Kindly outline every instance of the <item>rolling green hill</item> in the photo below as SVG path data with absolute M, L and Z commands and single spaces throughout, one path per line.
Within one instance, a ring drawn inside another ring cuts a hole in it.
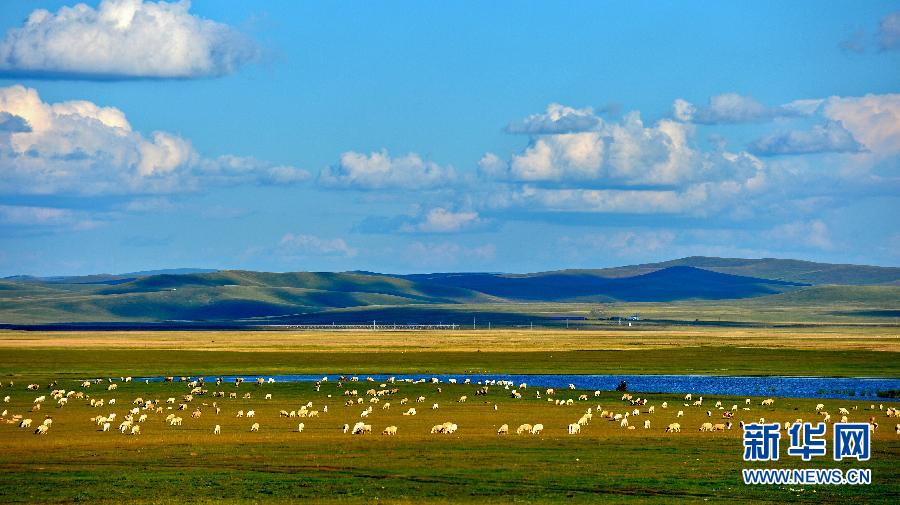
M 570 270 L 524 274 L 458 273 L 419 274 L 399 276 L 362 272 L 302 272 L 278 273 L 243 271 L 198 271 L 49 278 L 16 277 L 0 280 L 0 324 L 27 324 L 94 322 L 157 322 L 162 321 L 219 322 L 256 321 L 300 323 L 361 322 L 377 319 L 408 322 L 467 321 L 476 313 L 489 316 L 500 324 L 524 324 L 537 318 L 552 320 L 590 312 L 591 304 L 686 303 L 744 301 L 762 306 L 815 306 L 829 313 L 891 318 L 900 306 L 899 268 L 824 264 L 790 260 L 751 260 L 693 257 L 661 263 L 595 270 Z

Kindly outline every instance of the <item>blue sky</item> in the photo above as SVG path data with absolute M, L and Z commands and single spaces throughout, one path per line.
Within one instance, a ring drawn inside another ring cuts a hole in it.
M 117 0 L 77 7 L 72 2 L 22 1 L 5 3 L 0 22 L 0 275 L 117 272 L 186 266 L 266 270 L 519 271 L 599 267 L 702 255 L 738 257 L 783 257 L 897 266 L 900 252 L 900 6 L 895 2 L 761 2 L 748 5 L 671 2 L 433 3 L 193 1 L 189 4 Z

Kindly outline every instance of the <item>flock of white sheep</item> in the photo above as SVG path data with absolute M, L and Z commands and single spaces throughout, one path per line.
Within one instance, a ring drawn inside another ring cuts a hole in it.
M 180 398 L 173 396 L 165 400 L 135 397 L 120 418 L 117 412 L 93 416 L 88 420 L 101 431 L 108 432 L 115 426 L 120 433 L 135 436 L 141 434 L 141 425 L 153 419 L 164 419 L 164 423 L 172 427 L 182 426 L 184 420 L 180 412 L 191 411 L 190 419 L 196 420 L 205 414 L 220 416 L 226 403 L 225 382 L 220 378 L 215 380 L 216 390 L 211 392 L 203 378 L 196 379 L 167 377 L 166 382 L 184 383 L 186 387 Z M 649 406 L 649 400 L 624 393 L 619 405 L 608 408 L 592 405 L 584 409 L 577 420 L 564 427 L 568 435 L 578 435 L 596 416 L 626 430 L 651 429 L 651 417 L 661 418 L 665 433 L 680 433 L 682 427 L 679 421 L 686 411 L 680 407 L 669 409 L 668 401 Z M 337 391 L 347 398 L 344 411 L 334 414 L 344 417 L 352 414 L 352 408 L 367 405 L 358 415 L 362 420 L 375 416 L 375 406 L 379 404 L 382 411 L 389 410 L 392 403 L 384 400 L 400 397 L 402 383 L 433 384 L 438 395 L 442 392 L 441 381 L 436 378 L 415 380 L 391 378 L 377 388 L 370 387 L 360 395 L 361 388 L 353 386 L 360 381 L 358 377 L 341 377 L 337 382 Z M 70 400 L 83 402 L 98 411 L 117 405 L 115 398 L 101 399 L 90 396 L 91 389 L 103 388 L 107 394 L 120 391 L 118 385 L 132 382 L 132 377 L 121 377 L 119 384 L 110 379 L 81 380 L 79 390 L 59 389 L 55 383 L 48 385 L 49 395 L 36 396 L 31 403 L 30 414 L 36 416 L 46 404 L 54 402 L 57 409 L 65 408 Z M 692 394 L 685 394 L 683 407 L 705 415 L 710 420 L 699 425 L 699 432 L 731 431 L 735 414 L 742 414 L 755 408 L 751 399 L 745 399 L 742 406 L 733 403 L 728 409 L 721 401 L 707 401 L 701 396 L 695 400 Z M 591 397 L 583 392 L 576 398 L 562 398 L 554 388 L 534 389 L 523 383 L 516 386 L 508 381 L 487 380 L 477 383 L 476 397 L 487 395 L 491 387 L 503 388 L 514 401 L 525 397 L 525 392 L 534 390 L 535 399 L 545 398 L 549 405 L 563 407 L 589 403 Z M 310 401 L 293 410 L 280 410 L 279 418 L 319 418 L 328 414 L 327 404 L 318 408 Z M 840 406 L 835 412 L 842 417 L 833 419 L 822 402 L 811 412 L 825 422 L 847 422 L 852 410 Z M 29 430 L 35 421 L 23 413 L 11 414 L 5 408 L 0 415 L 0 421 Z M 373 433 L 372 425 L 361 421 L 353 421 L 339 425 L 344 434 L 365 435 Z M 546 429 L 542 423 L 523 423 L 514 430 L 517 435 L 540 435 Z M 448 421 L 431 427 L 430 434 L 456 434 L 460 427 L 454 422 Z M 873 414 L 880 412 L 890 418 L 900 418 L 900 409 L 871 404 L 868 410 Z M 47 435 L 53 423 L 53 414 L 46 414 L 34 430 L 35 435 Z M 240 409 L 233 415 L 237 418 L 256 418 L 256 411 Z M 380 432 L 386 436 L 398 435 L 398 427 L 390 424 Z M 769 398 L 759 402 L 758 408 L 773 407 L 776 400 Z M 509 424 L 501 424 L 496 435 L 510 434 Z M 257 378 L 257 387 L 274 383 L 274 379 Z M 414 416 L 418 414 L 416 407 L 407 407 L 402 416 Z M 878 426 L 876 416 L 870 415 L 868 421 L 873 432 Z M 250 432 L 260 432 L 261 422 L 253 422 L 249 427 Z M 329 379 L 324 377 L 313 385 L 318 392 Z M 803 423 L 802 418 L 784 422 L 786 430 L 793 423 Z M 221 435 L 221 424 L 214 424 L 213 435 Z M 465 404 L 469 396 L 463 395 L 456 400 L 456 404 Z M 306 423 L 300 422 L 294 431 L 302 434 Z M 413 400 L 418 404 L 426 403 L 426 397 L 420 395 Z M 238 400 L 237 392 L 227 392 L 227 399 Z M 42 386 L 29 383 L 27 390 L 38 391 Z M 246 380 L 238 377 L 232 386 L 238 388 Z M 395 402 L 402 406 L 410 402 L 410 398 L 402 398 Z M 251 399 L 254 392 L 245 392 L 240 399 Z M 9 404 L 12 395 L 5 395 L 2 402 Z M 441 404 L 434 402 L 430 410 L 438 410 Z M 272 400 L 272 393 L 266 393 L 263 400 Z M 766 423 L 765 416 L 759 416 L 758 423 Z M 599 397 L 604 393 L 595 390 L 593 397 Z M 366 378 L 364 382 L 375 383 L 374 378 Z M 11 382 L 1 388 L 15 388 Z M 497 413 L 498 405 L 494 402 L 492 410 Z M 449 379 L 450 384 L 458 384 L 457 379 Z M 894 429 L 900 436 L 900 423 Z M 570 384 L 568 390 L 575 390 L 575 384 Z M 465 379 L 462 384 L 470 384 L 471 380 Z

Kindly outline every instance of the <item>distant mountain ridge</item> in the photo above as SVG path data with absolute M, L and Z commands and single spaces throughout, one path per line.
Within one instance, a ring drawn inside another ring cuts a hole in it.
M 779 299 L 791 304 L 797 301 L 839 303 L 842 298 L 865 300 L 887 300 L 886 307 L 900 306 L 900 268 L 827 264 L 793 260 L 690 257 L 659 263 L 601 269 L 569 270 L 523 274 L 485 273 L 445 273 L 394 275 L 365 272 L 299 272 L 277 273 L 230 270 L 183 269 L 125 274 L 46 278 L 12 277 L 0 280 L 0 323 L 90 322 L 107 321 L 227 321 L 274 318 L 286 321 L 322 321 L 385 316 L 412 318 L 449 318 L 455 307 L 517 303 L 673 302 L 687 300 Z

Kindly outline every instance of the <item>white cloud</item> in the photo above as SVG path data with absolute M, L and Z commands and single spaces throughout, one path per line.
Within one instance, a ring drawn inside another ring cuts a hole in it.
M 413 223 L 406 223 L 400 227 L 400 231 L 406 233 L 422 232 L 427 233 L 449 233 L 461 231 L 484 223 L 479 217 L 478 213 L 473 211 L 465 212 L 455 212 L 442 208 L 434 208 L 427 212 L 424 217 L 420 221 Z
M 770 239 L 776 241 L 786 242 L 786 244 L 781 244 L 783 249 L 799 245 L 818 249 L 827 250 L 832 249 L 834 245 L 830 237 L 828 226 L 821 220 L 814 220 L 806 222 L 799 221 L 779 225 L 764 233 Z
M 0 224 L 27 227 L 45 227 L 79 231 L 93 229 L 103 224 L 101 220 L 94 219 L 81 212 L 76 212 L 69 209 L 49 207 L 4 205 L 0 205 Z
M 94 78 L 189 78 L 215 76 L 233 73 L 239 67 L 258 58 L 260 52 L 255 43 L 226 25 L 189 14 L 190 2 L 186 0 L 175 2 L 145 2 L 141 0 L 103 0 L 96 9 L 82 3 L 69 7 L 62 7 L 55 14 L 41 8 L 32 12 L 23 25 L 9 30 L 0 44 L 0 73 L 33 77 Z
M 309 177 L 307 172 L 293 167 L 275 166 L 248 157 L 224 156 L 212 159 L 201 157 L 186 139 L 168 132 L 156 131 L 148 137 L 133 130 L 123 111 L 113 107 L 103 107 L 87 101 L 49 103 L 42 101 L 36 90 L 18 85 L 0 89 L 0 112 L 27 124 L 28 128 L 0 134 L 0 193 L 50 194 L 54 193 L 95 194 L 161 193 L 195 190 L 206 184 L 266 183 L 281 184 L 300 181 Z
M 870 94 L 860 97 L 830 97 L 823 103 L 823 115 L 831 120 L 838 121 L 862 144 L 877 157 L 885 157 L 900 154 L 900 94 L 888 94 L 878 95 Z
M 675 243 L 676 234 L 670 230 L 637 229 L 635 230 L 609 230 L 601 234 L 586 234 L 575 236 L 565 236 L 561 238 L 560 243 L 564 248 L 566 254 L 576 257 L 595 257 L 599 253 L 606 254 L 610 253 L 623 258 L 648 258 L 665 252 Z
M 357 250 L 349 246 L 345 240 L 341 238 L 321 238 L 317 236 L 306 234 L 296 234 L 288 233 L 283 236 L 279 243 L 279 251 L 283 254 L 290 256 L 328 256 L 353 257 L 357 255 Z
M 478 172 L 482 177 L 490 179 L 498 179 L 505 178 L 509 167 L 507 162 L 494 153 L 488 152 L 482 156 L 478 163 Z
M 428 243 L 424 242 L 414 242 L 407 247 L 406 255 L 409 261 L 418 266 L 426 266 L 451 267 L 463 263 L 467 264 L 489 262 L 496 257 L 496 247 L 492 244 L 487 244 L 476 246 L 465 246 L 451 242 Z
M 507 203 L 513 206 L 534 210 L 560 212 L 659 214 L 677 214 L 691 212 L 699 208 L 709 200 L 709 190 L 704 186 L 694 186 L 685 191 L 667 190 L 630 190 L 608 189 L 552 189 L 527 186 L 509 195 Z
M 767 106 L 748 96 L 744 96 L 736 93 L 726 93 L 710 97 L 707 106 L 696 106 L 683 99 L 676 99 L 673 104 L 673 116 L 680 121 L 692 122 L 702 124 L 718 124 L 760 122 L 768 121 L 778 117 L 799 115 L 803 112 L 798 110 L 794 104 L 772 107 Z
M 537 138 L 522 154 L 513 156 L 510 165 L 510 174 L 514 179 L 524 181 L 555 181 L 572 178 L 577 179 L 591 179 L 599 176 L 603 161 L 604 143 L 598 132 L 585 132 L 555 135 Z
M 839 121 L 828 121 L 821 125 L 815 125 L 809 130 L 799 130 L 771 133 L 753 142 L 750 149 L 757 155 L 779 155 L 810 154 L 830 152 L 861 152 L 862 147 Z
M 882 50 L 893 50 L 900 49 L 900 11 L 889 14 L 883 17 L 879 25 L 878 35 L 879 45 Z
M 176 209 L 176 205 L 168 199 L 163 197 L 155 197 L 151 198 L 140 198 L 129 201 L 122 207 L 126 212 L 145 213 L 163 213 L 170 212 Z
M 600 123 L 600 119 L 594 113 L 591 107 L 578 109 L 556 103 L 552 103 L 548 105 L 545 113 L 531 115 L 520 121 L 509 124 L 506 128 L 507 133 L 538 134 L 553 134 L 582 132 L 592 130 Z
M 45 207 L 0 205 L 0 222 L 7 224 L 22 225 L 54 225 L 69 221 L 72 217 L 72 212 L 67 209 Z
M 700 181 L 755 177 L 762 168 L 762 163 L 749 153 L 730 153 L 723 151 L 704 153 L 693 148 L 690 141 L 694 133 L 694 126 L 665 118 L 650 126 L 645 126 L 638 112 L 630 112 L 618 122 L 602 122 L 596 131 L 542 136 L 535 138 L 522 153 L 513 155 L 508 165 L 491 153 L 486 154 L 479 163 L 480 173 L 487 177 L 525 182 L 580 183 L 619 185 L 675 185 Z
M 401 157 L 392 158 L 385 149 L 368 155 L 362 153 L 352 152 L 343 153 L 338 164 L 323 169 L 319 175 L 319 182 L 327 187 L 362 189 L 387 189 L 391 188 L 408 189 L 422 189 L 439 187 L 453 181 L 456 177 L 455 171 L 449 167 L 443 167 L 433 162 L 425 160 L 413 152 Z

